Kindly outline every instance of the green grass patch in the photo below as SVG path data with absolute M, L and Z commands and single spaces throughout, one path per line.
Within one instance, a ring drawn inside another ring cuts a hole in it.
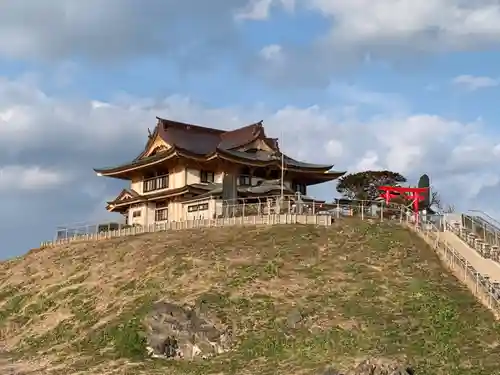
M 72 268 L 62 276 L 60 272 L 46 272 L 52 287 L 42 289 L 41 282 L 28 278 L 22 289 L 6 280 L 0 294 L 0 323 L 4 326 L 15 323 L 27 329 L 11 331 L 23 336 L 21 342 L 11 350 L 24 353 L 34 360 L 44 352 L 58 357 L 57 363 L 66 367 L 52 372 L 66 375 L 93 368 L 95 374 L 110 372 L 138 374 L 246 374 L 315 373 L 331 365 L 343 369 L 362 357 L 406 358 L 418 374 L 455 375 L 489 375 L 497 373 L 500 350 L 500 327 L 490 312 L 477 302 L 467 289 L 442 267 L 435 253 L 410 231 L 392 224 L 351 220 L 327 228 L 302 225 L 191 230 L 159 233 L 74 246 L 59 256 L 60 263 Z M 235 346 L 232 351 L 208 360 L 189 362 L 145 359 L 144 317 L 159 298 L 176 303 L 201 304 L 235 329 Z M 50 318 L 63 310 L 71 316 L 43 334 L 35 334 L 38 315 Z M 9 263 L 9 267 L 30 268 L 28 256 Z M 299 310 L 303 319 L 293 325 L 288 324 L 288 316 Z M 84 267 L 72 265 L 81 261 Z

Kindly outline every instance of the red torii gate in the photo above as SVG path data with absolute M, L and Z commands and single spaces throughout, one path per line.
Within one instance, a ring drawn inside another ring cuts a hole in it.
M 386 204 L 388 204 L 392 198 L 401 197 L 408 200 L 412 200 L 416 223 L 418 222 L 419 202 L 425 199 L 425 198 L 422 194 L 428 191 L 430 189 L 426 187 L 418 188 L 402 187 L 394 186 L 382 186 L 378 189 L 382 191 L 381 197 L 385 199 Z

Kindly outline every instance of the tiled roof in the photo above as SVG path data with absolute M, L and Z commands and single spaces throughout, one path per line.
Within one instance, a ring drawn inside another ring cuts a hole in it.
M 272 153 L 265 151 L 259 151 L 255 153 L 250 153 L 238 151 L 230 150 L 224 150 L 225 153 L 232 155 L 239 158 L 247 159 L 251 159 L 264 162 L 275 161 L 281 161 L 281 154 L 278 152 Z M 285 168 L 288 167 L 306 168 L 315 169 L 322 169 L 329 170 L 334 166 L 332 165 L 314 164 L 298 161 L 285 155 L 284 156 L 284 160 Z
M 266 137 L 262 121 L 233 130 L 228 131 L 159 118 L 158 123 L 144 150 L 138 157 L 131 162 L 117 167 L 94 169 L 98 173 L 119 173 L 123 170 L 161 161 L 161 160 L 170 156 L 172 152 L 177 151 L 185 156 L 198 157 L 205 157 L 219 153 L 223 157 L 228 157 L 236 161 L 257 163 L 264 166 L 268 163 L 280 163 L 281 155 L 278 146 L 277 139 Z M 321 165 L 301 162 L 284 155 L 285 167 L 290 168 L 328 170 L 334 165 Z M 274 152 L 264 151 L 250 152 L 236 151 L 235 149 L 249 144 L 258 139 L 262 139 Z M 159 137 L 172 147 L 169 151 L 160 152 L 152 156 L 145 157 L 147 151 L 156 137 Z

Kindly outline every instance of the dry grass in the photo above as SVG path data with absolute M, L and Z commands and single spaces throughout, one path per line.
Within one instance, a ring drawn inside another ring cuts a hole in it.
M 0 349 L 4 354 L 0 360 L 0 374 L 8 365 L 33 374 L 261 374 L 310 374 L 331 364 L 342 368 L 366 356 L 405 357 L 414 364 L 418 374 L 498 374 L 499 327 L 490 314 L 448 272 L 444 271 L 434 253 L 417 237 L 405 229 L 389 225 L 355 221 L 336 224 L 331 228 L 307 226 L 288 226 L 212 229 L 159 233 L 31 252 L 23 257 L 0 263 Z M 235 324 L 238 337 L 236 350 L 211 360 L 191 363 L 156 361 L 143 359 L 144 341 L 141 332 L 141 320 L 153 301 L 164 298 L 179 303 L 205 299 L 221 317 Z M 293 329 L 286 323 L 289 313 L 299 309 L 307 318 Z

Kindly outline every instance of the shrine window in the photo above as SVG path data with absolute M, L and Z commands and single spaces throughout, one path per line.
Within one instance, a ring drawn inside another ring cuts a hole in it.
M 204 203 L 200 204 L 192 205 L 188 206 L 188 212 L 193 212 L 204 211 L 209 209 L 209 207 L 208 203 Z
M 155 221 L 167 221 L 168 219 L 168 208 L 161 208 L 155 210 Z
M 188 206 L 188 212 L 194 212 L 198 211 L 198 205 L 192 205 Z
M 247 175 L 240 175 L 238 178 L 238 182 L 240 186 L 251 186 L 251 176 Z
M 169 176 L 170 175 L 166 174 L 164 175 L 155 177 L 143 180 L 143 192 L 145 193 L 157 190 L 166 189 L 169 187 Z
M 213 183 L 215 180 L 215 174 L 214 172 L 206 171 L 202 170 L 201 172 L 200 170 L 200 182 L 203 183 Z

